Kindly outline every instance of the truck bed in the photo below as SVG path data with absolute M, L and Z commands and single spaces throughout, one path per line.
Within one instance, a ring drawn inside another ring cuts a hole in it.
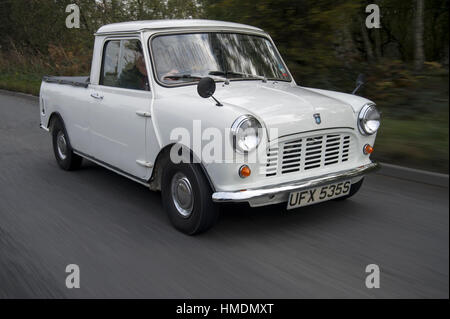
M 70 85 L 78 87 L 82 87 L 87 88 L 89 84 L 89 77 L 87 76 L 43 76 L 43 81 L 50 83 L 55 83 L 67 85 Z

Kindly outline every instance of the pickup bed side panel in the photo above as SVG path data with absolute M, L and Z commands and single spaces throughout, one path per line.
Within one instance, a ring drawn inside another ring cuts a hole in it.
M 61 116 L 64 122 L 72 147 L 83 152 L 87 152 L 89 148 L 89 144 L 88 117 L 85 115 L 88 114 L 89 98 L 89 89 L 74 86 L 43 82 L 41 86 L 40 97 L 41 106 L 40 111 L 41 123 L 43 127 L 48 127 L 50 118 L 52 114 L 57 113 Z

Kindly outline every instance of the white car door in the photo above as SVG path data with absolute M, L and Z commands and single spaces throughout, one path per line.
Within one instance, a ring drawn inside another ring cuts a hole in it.
M 151 166 L 146 157 L 146 133 L 147 122 L 151 125 L 150 111 L 152 98 L 152 93 L 149 89 L 148 78 L 140 40 L 136 39 L 119 39 L 106 41 L 103 49 L 99 85 L 90 85 L 90 96 L 91 100 L 90 115 L 91 148 L 90 152 L 94 159 L 113 168 L 117 171 L 144 180 L 150 179 Z

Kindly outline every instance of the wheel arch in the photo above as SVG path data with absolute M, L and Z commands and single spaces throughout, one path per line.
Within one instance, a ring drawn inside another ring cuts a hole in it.
M 55 123 L 59 120 L 62 124 L 66 136 L 65 137 L 69 146 L 72 148 L 72 143 L 71 145 L 70 137 L 67 132 L 67 128 L 64 121 L 62 116 L 59 112 L 55 111 L 53 112 L 52 112 L 49 118 L 48 125 L 49 132 L 52 134 Z
M 63 119 L 60 113 L 56 111 L 52 112 L 51 115 L 50 114 L 48 122 L 47 127 L 51 133 L 53 127 L 56 120 L 60 120 L 65 128 L 65 124 Z
M 164 164 L 166 161 L 170 161 L 170 152 L 171 148 L 178 144 L 172 143 L 167 145 L 161 149 L 156 158 L 154 166 L 151 177 L 149 181 L 149 189 L 156 191 L 161 191 L 161 186 L 162 175 L 164 168 Z M 215 188 L 213 183 L 204 165 L 191 149 L 186 147 L 185 145 L 180 146 L 187 149 L 190 155 L 191 163 L 198 165 L 208 181 L 211 188 L 213 192 L 215 192 Z

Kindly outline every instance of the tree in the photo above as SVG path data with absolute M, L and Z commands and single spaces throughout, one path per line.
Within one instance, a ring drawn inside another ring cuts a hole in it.
M 416 70 L 421 70 L 423 66 L 425 60 L 423 39 L 424 29 L 423 19 L 424 19 L 424 0 L 416 0 L 414 32 L 414 43 L 415 41 L 414 50 L 414 63 Z
M 360 22 L 361 33 L 364 45 L 364 50 L 366 54 L 368 62 L 371 63 L 374 61 L 374 55 L 372 47 L 372 44 L 370 40 L 368 30 L 365 24 L 365 21 L 359 16 L 358 15 L 358 19 Z

